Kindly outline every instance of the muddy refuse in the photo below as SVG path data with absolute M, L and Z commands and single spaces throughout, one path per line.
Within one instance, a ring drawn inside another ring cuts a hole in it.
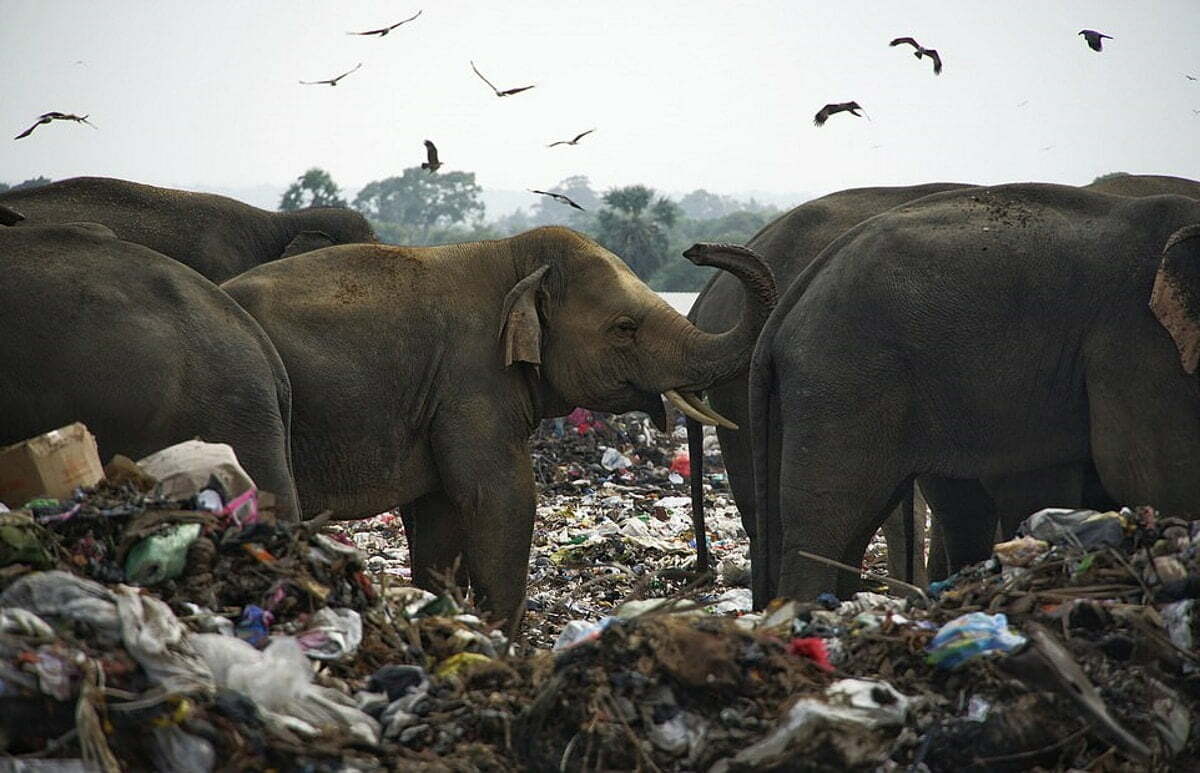
M 706 468 L 707 532 L 722 571 L 698 576 L 686 484 L 672 479 L 671 465 L 686 441 L 633 420 L 591 416 L 559 428 L 548 422 L 532 442 L 542 487 L 531 559 L 526 621 L 514 639 L 474 608 L 470 593 L 451 586 L 436 594 L 410 587 L 401 519 L 394 513 L 355 523 L 277 523 L 269 495 L 234 475 L 198 475 L 169 491 L 140 465 L 118 458 L 101 481 L 62 498 L 13 503 L 0 519 L 0 766 L 53 763 L 64 769 L 517 771 L 522 770 L 928 770 L 1188 770 L 1200 756 L 1200 526 L 1140 506 L 1107 513 L 1050 510 L 1030 515 L 1016 539 L 996 546 L 994 557 L 908 598 L 868 589 L 848 599 L 778 600 L 760 612 L 750 610 L 745 537 L 717 465 Z M 877 550 L 864 563 L 877 569 L 883 559 Z

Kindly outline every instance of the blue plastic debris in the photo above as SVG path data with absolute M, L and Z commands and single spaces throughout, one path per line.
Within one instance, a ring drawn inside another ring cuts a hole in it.
M 973 612 L 959 617 L 943 625 L 927 647 L 927 662 L 944 669 L 953 669 L 985 653 L 1008 653 L 1024 645 L 1026 638 L 1008 627 L 1006 615 L 1002 613 L 990 615 L 980 612 Z

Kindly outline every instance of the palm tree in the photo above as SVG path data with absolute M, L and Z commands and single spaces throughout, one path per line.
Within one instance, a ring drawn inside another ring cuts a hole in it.
M 598 213 L 598 241 L 621 257 L 639 277 L 646 281 L 666 260 L 669 241 L 668 231 L 678 219 L 679 211 L 676 205 L 665 197 L 654 198 L 656 192 L 642 184 L 610 190 L 603 198 L 605 206 Z

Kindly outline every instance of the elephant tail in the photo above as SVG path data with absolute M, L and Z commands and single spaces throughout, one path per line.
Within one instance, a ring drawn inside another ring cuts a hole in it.
M 776 576 L 779 568 L 773 557 L 779 555 L 783 545 L 777 543 L 782 534 L 778 509 L 779 455 L 780 409 L 777 390 L 773 389 L 774 370 L 769 353 L 769 342 L 765 336 L 760 338 L 750 371 L 749 386 L 749 408 L 753 454 L 756 535 L 751 544 L 751 557 L 753 604 L 756 609 L 763 609 L 774 597 L 777 587 Z
M 690 484 L 692 507 L 693 530 L 695 535 L 697 558 L 696 571 L 701 572 L 707 571 L 711 566 L 705 524 L 703 488 L 703 426 L 692 417 L 686 417 L 686 425 L 689 453 Z

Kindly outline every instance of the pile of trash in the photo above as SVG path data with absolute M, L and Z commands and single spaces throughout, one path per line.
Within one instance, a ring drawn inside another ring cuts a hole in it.
M 639 448 L 655 447 L 671 460 L 680 440 L 625 428 L 629 442 L 546 433 L 539 440 L 543 471 L 579 466 L 541 495 L 525 623 L 512 641 L 473 607 L 470 595 L 450 586 L 438 595 L 411 587 L 400 518 L 392 513 L 357 523 L 276 521 L 270 495 L 255 488 L 228 448 L 194 441 L 137 462 L 118 458 L 68 494 L 28 499 L 0 516 L 0 761 L 83 761 L 84 769 L 513 771 L 520 770 L 1178 770 L 1200 757 L 1200 524 L 1162 517 L 1150 507 L 1110 512 L 1047 510 L 1035 514 L 989 559 L 907 598 L 870 592 L 806 602 L 780 601 L 751 612 L 745 537 L 726 492 L 706 479 L 709 539 L 722 566 L 714 577 L 695 573 L 686 494 Z M 609 448 L 632 462 L 627 467 L 603 464 Z

